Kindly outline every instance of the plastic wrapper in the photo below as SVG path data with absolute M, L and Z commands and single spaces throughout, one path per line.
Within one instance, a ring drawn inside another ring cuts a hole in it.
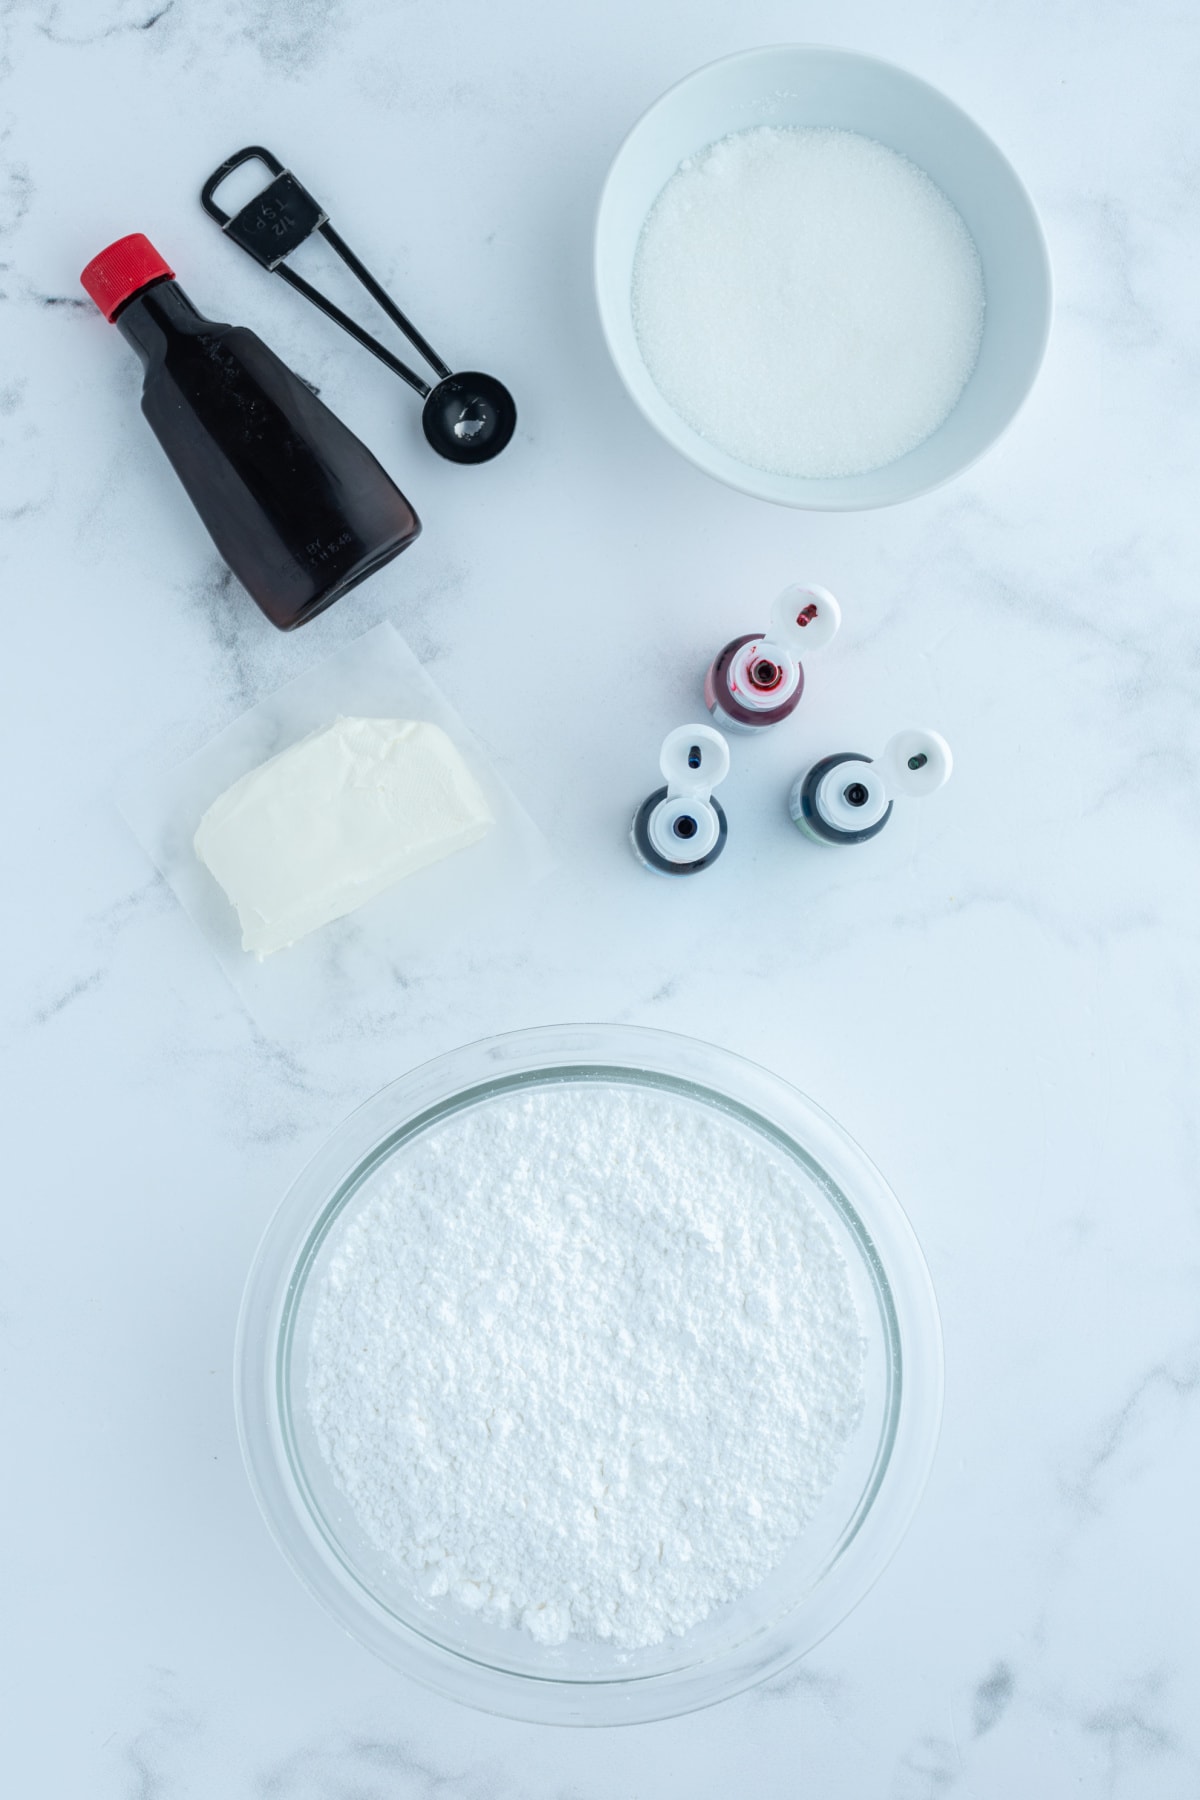
M 142 780 L 119 798 L 121 812 L 205 939 L 250 1012 L 270 1029 L 358 1010 L 383 988 L 394 994 L 408 963 L 488 928 L 521 891 L 553 867 L 547 844 L 448 702 L 394 628 L 384 623 L 255 705 L 182 764 Z M 434 722 L 451 738 L 487 799 L 495 824 L 480 841 L 410 875 L 357 910 L 261 961 L 243 949 L 236 909 L 194 850 L 194 834 L 208 806 L 238 778 L 343 715 Z

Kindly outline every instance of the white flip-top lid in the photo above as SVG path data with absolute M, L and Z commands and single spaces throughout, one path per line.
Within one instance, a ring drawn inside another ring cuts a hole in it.
M 832 641 L 841 624 L 841 608 L 835 597 L 823 587 L 793 584 L 783 590 L 772 605 L 768 630 L 759 645 L 768 652 L 773 645 L 797 660 L 823 649 Z
M 721 818 L 711 799 L 711 791 L 727 774 L 730 762 L 729 748 L 723 736 L 709 725 L 683 725 L 669 733 L 662 746 L 660 765 L 669 789 L 652 811 L 646 825 L 650 843 L 667 862 L 683 865 L 701 860 L 715 850 L 721 835 Z
M 953 758 L 949 745 L 940 734 L 926 729 L 912 728 L 896 733 L 887 743 L 879 760 L 884 779 L 890 793 L 911 798 L 927 797 L 940 789 L 949 780 L 953 767 Z
M 708 725 L 690 724 L 675 728 L 664 740 L 660 757 L 661 771 L 668 784 L 668 797 L 708 798 L 713 788 L 726 777 L 730 764 L 730 754 L 727 742 L 720 732 Z

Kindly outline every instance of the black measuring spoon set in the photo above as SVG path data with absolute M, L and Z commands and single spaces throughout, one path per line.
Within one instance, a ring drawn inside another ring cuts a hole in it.
M 396 374 L 424 400 L 422 423 L 428 443 L 439 455 L 458 463 L 481 463 L 496 456 L 509 444 L 516 426 L 516 406 L 509 391 L 497 378 L 477 371 L 454 373 L 345 242 L 315 198 L 271 152 L 260 146 L 247 146 L 228 159 L 204 182 L 201 204 L 232 241 L 303 296 Z M 315 232 L 319 233 L 438 377 L 432 386 L 335 304 L 287 265 L 286 259 Z M 254 159 L 263 163 L 273 176 L 269 183 L 232 217 L 216 203 L 216 190 L 235 170 Z

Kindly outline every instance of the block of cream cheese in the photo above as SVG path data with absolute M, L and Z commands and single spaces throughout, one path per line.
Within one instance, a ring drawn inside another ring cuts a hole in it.
M 194 849 L 238 911 L 244 949 L 264 957 L 355 909 L 403 878 L 476 842 L 494 823 L 483 793 L 454 743 L 440 727 L 426 722 L 341 717 L 240 778 L 207 810 L 195 834 Z

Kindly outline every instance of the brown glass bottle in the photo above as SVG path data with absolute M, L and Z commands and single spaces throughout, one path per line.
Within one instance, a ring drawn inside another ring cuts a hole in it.
M 422 529 L 416 513 L 370 451 L 252 331 L 209 320 L 198 312 L 152 247 L 139 235 L 110 246 L 84 270 L 83 285 L 139 355 L 145 368 L 142 409 L 225 561 L 272 623 L 288 631 L 306 622 L 407 547 Z

